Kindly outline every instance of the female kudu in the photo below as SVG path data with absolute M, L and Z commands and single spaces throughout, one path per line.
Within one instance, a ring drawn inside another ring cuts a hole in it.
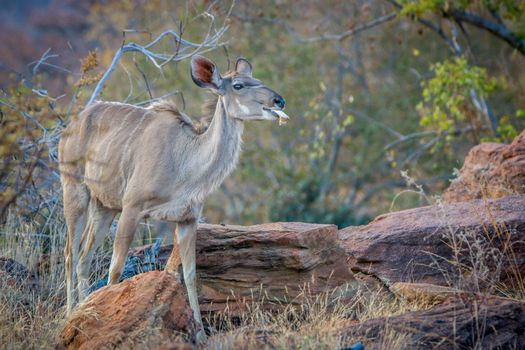
M 241 58 L 237 60 L 235 70 L 221 77 L 215 64 L 204 57 L 194 56 L 191 62 L 191 77 L 198 86 L 211 90 L 218 97 L 212 120 L 206 130 L 199 130 L 188 117 L 179 112 L 176 107 L 166 102 L 157 103 L 147 108 L 112 102 L 98 102 L 85 109 L 65 130 L 59 145 L 59 155 L 64 202 L 64 212 L 68 230 L 67 244 L 65 250 L 66 265 L 67 309 L 69 314 L 75 303 L 75 277 L 79 278 L 77 288 L 79 302 L 86 297 L 89 286 L 89 270 L 94 252 L 109 232 L 110 225 L 117 212 L 121 212 L 115 236 L 108 283 L 113 285 L 119 281 L 129 248 L 138 224 L 145 217 L 169 222 L 174 229 L 177 239 L 166 269 L 174 271 L 181 262 L 190 305 L 200 330 L 197 338 L 204 339 L 204 335 L 195 284 L 195 253 L 196 227 L 205 198 L 218 187 L 234 168 L 239 157 L 244 120 L 278 120 L 289 118 L 282 112 L 285 102 L 281 96 L 252 77 L 252 67 L 248 61 Z

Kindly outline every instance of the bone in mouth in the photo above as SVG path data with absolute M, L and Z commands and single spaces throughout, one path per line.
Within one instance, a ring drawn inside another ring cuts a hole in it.
M 289 119 L 290 119 L 288 115 L 281 110 L 277 109 L 272 109 L 268 108 L 267 110 L 275 116 L 279 118 L 279 125 L 285 125 Z

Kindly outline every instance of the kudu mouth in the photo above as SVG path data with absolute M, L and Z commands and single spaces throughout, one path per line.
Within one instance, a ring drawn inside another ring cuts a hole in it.
M 263 110 L 268 112 L 279 120 L 279 125 L 283 125 L 286 124 L 289 119 L 290 119 L 288 115 L 280 108 L 275 107 L 273 108 L 263 107 Z

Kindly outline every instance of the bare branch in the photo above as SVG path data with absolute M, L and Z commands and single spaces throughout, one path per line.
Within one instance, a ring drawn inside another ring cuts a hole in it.
M 58 55 L 56 54 L 50 54 L 51 50 L 51 48 L 48 48 L 44 53 L 39 60 L 29 63 L 28 66 L 35 64 L 32 70 L 33 77 L 35 75 L 36 75 L 37 72 L 39 67 L 48 59 L 58 57 Z
M 380 121 L 373 118 L 365 114 L 360 111 L 353 109 L 349 109 L 348 111 L 353 115 L 354 115 L 356 119 L 360 119 L 376 124 L 376 125 L 390 134 L 398 138 L 401 138 L 405 135 L 403 135 L 397 131 L 385 124 Z
M 9 108 L 23 116 L 26 119 L 30 121 L 43 131 L 47 131 L 47 129 L 36 119 L 26 112 L 22 111 L 21 111 L 15 106 L 1 100 L 0 101 L 0 105 L 3 105 Z
M 428 20 L 416 17 L 414 19 L 421 24 L 426 27 L 433 31 L 441 37 L 449 46 L 456 55 L 460 55 L 461 51 L 453 40 L 447 36 L 441 27 Z M 402 5 L 397 2 L 398 1 L 392 0 L 385 0 L 390 3 L 399 10 L 402 9 Z
M 525 41 L 507 27 L 502 21 L 498 13 L 493 10 L 495 9 L 488 9 L 495 18 L 497 22 L 486 19 L 474 13 L 457 9 L 453 9 L 442 13 L 444 17 L 452 18 L 459 23 L 463 22 L 468 23 L 489 32 L 508 43 L 511 46 L 517 50 L 523 55 L 525 55 Z M 435 31 L 454 49 L 454 46 L 442 30 L 431 22 L 417 17 L 417 21 Z M 402 8 L 401 4 L 394 0 L 386 0 L 398 9 Z
M 153 99 L 153 94 L 152 94 L 148 78 L 147 77 L 143 70 L 141 69 L 139 65 L 136 61 L 137 60 L 133 59 L 134 64 L 136 68 L 140 73 L 142 76 L 145 83 L 148 94 L 150 99 Z
M 233 15 L 243 21 L 264 21 L 269 23 L 281 25 L 288 31 L 292 38 L 297 43 L 314 43 L 322 41 L 342 41 L 347 38 L 354 35 L 367 30 L 396 18 L 397 14 L 396 11 L 374 19 L 345 32 L 337 34 L 325 34 L 315 37 L 303 37 L 290 25 L 284 20 L 279 18 L 259 17 L 250 17 L 237 14 Z
M 384 147 L 383 150 L 386 151 L 398 145 L 409 141 L 414 139 L 421 138 L 428 136 L 433 136 L 437 134 L 437 132 L 435 131 L 425 131 L 421 132 L 417 132 L 406 135 L 404 135 L 396 140 L 391 142 Z
M 168 30 L 163 32 L 146 45 L 142 45 L 132 42 L 122 45 L 115 54 L 110 65 L 97 84 L 92 95 L 87 103 L 88 106 L 93 103 L 97 98 L 105 84 L 116 68 L 124 54 L 128 52 L 137 52 L 141 53 L 158 69 L 162 72 L 162 68 L 168 63 L 182 61 L 198 53 L 202 53 L 214 50 L 225 45 L 225 42 L 220 42 L 221 38 L 228 29 L 226 21 L 231 14 L 235 1 L 233 1 L 231 6 L 222 25 L 219 29 L 215 29 L 215 17 L 206 11 L 202 15 L 210 18 L 210 23 L 205 37 L 201 43 L 195 43 L 184 39 L 174 30 Z M 170 54 L 158 53 L 153 50 L 154 46 L 165 38 L 170 38 L 177 43 L 174 53 Z
M 324 34 L 317 37 L 302 37 L 290 26 L 285 22 L 282 23 L 288 31 L 292 36 L 297 43 L 313 43 L 321 41 L 325 41 L 329 40 L 336 41 L 341 41 L 351 36 L 367 30 L 389 21 L 397 17 L 397 12 L 393 12 L 388 14 L 374 19 L 370 21 L 345 32 L 338 34 Z

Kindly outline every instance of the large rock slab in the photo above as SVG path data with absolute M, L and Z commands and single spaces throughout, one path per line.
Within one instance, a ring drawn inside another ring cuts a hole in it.
M 366 226 L 348 227 L 339 232 L 341 243 L 348 255 L 348 265 L 353 272 L 367 274 L 379 279 L 388 286 L 395 282 L 419 282 L 446 285 L 469 289 L 477 283 L 488 283 L 502 282 L 515 286 L 523 276 L 525 269 L 525 195 L 517 195 L 490 201 L 478 200 L 423 207 L 381 215 Z M 477 265 L 476 259 L 487 259 Z
M 471 298 L 457 299 L 451 299 L 428 310 L 411 312 L 397 316 L 373 319 L 349 327 L 344 333 L 349 338 L 364 342 L 366 350 L 383 349 L 512 349 L 525 349 L 525 303 L 515 300 L 496 297 L 471 296 Z
M 194 327 L 192 313 L 187 301 L 186 289 L 180 282 L 177 276 L 163 271 L 153 271 L 139 275 L 115 285 L 107 286 L 90 295 L 88 299 L 77 307 L 60 334 L 58 347 L 70 349 L 110 349 L 153 348 L 182 342 L 183 338 L 182 334 L 192 331 Z
M 492 198 L 497 198 L 513 194 L 525 194 L 525 131 L 519 134 L 510 145 L 494 143 L 483 143 L 471 149 L 465 159 L 464 164 L 460 171 L 458 178 L 454 180 L 446 191 L 444 192 L 443 197 L 446 201 L 452 202 L 463 201 L 485 197 Z
M 301 223 L 273 223 L 249 226 L 200 224 L 198 228 L 197 247 L 197 275 L 199 287 L 199 298 L 204 315 L 228 309 L 232 316 L 247 304 L 265 299 L 264 306 L 268 308 L 278 308 L 290 303 L 300 303 L 308 296 L 330 291 L 338 287 L 350 297 L 360 284 L 354 277 L 345 261 L 347 252 L 339 245 L 337 227 L 333 225 L 325 225 Z M 165 264 L 173 246 L 168 245 L 161 248 L 157 260 L 161 266 Z M 130 254 L 135 258 L 146 260 L 151 245 L 133 250 Z

